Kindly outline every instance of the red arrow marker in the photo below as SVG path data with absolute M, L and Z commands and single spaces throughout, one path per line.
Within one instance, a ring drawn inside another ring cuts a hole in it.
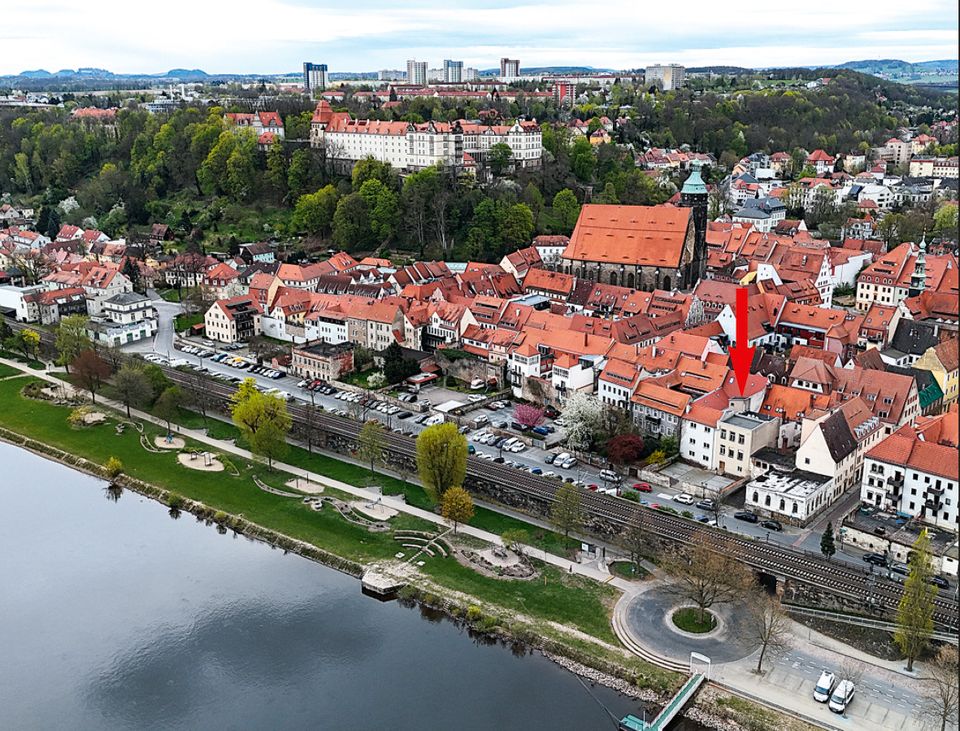
M 736 290 L 736 308 L 735 312 L 736 324 L 736 345 L 729 348 L 729 354 L 741 397 L 743 395 L 756 347 L 747 345 L 749 341 L 748 332 L 748 309 L 747 304 L 748 294 L 746 288 L 741 287 Z

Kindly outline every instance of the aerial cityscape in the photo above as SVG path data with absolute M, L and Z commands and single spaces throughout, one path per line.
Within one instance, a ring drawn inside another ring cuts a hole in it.
M 814 0 L 802 8 L 692 6 L 684 9 L 612 4 L 392 3 L 269 0 L 250 8 L 173 1 L 147 19 L 136 7 L 98 0 L 10 7 L 0 38 L 0 455 L 3 459 L 4 662 L 0 664 L 0 729 L 618 729 L 622 731 L 956 730 L 959 724 L 960 322 L 957 6 L 937 0 L 856 8 Z

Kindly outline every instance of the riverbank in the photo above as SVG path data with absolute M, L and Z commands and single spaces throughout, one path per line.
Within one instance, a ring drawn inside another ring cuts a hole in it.
M 34 379 L 21 378 L 0 382 L 0 402 L 12 407 L 0 410 L 0 422 L 12 428 L 14 439 L 27 439 L 34 451 L 104 478 L 103 464 L 112 456 L 120 456 L 126 471 L 120 482 L 167 505 L 178 496 L 180 509 L 193 509 L 202 519 L 328 564 L 355 575 L 363 566 L 393 557 L 399 545 L 389 536 L 371 533 L 346 521 L 332 510 L 315 511 L 300 500 L 279 497 L 257 489 L 250 478 L 255 473 L 280 488 L 297 472 L 266 474 L 262 465 L 236 455 L 243 450 L 232 449 L 229 454 L 238 474 L 191 472 L 178 480 L 174 455 L 145 451 L 134 428 L 120 432 L 113 428 L 126 420 L 113 409 L 97 406 L 108 415 L 107 423 L 97 427 L 76 429 L 66 423 L 69 408 L 21 396 L 19 388 Z M 626 681 L 640 699 L 656 692 L 661 703 L 678 685 L 680 676 L 642 661 L 617 645 L 609 624 L 609 610 L 618 594 L 613 588 L 543 563 L 543 583 L 509 582 L 483 577 L 453 561 L 428 560 L 412 584 L 412 590 L 447 607 L 451 616 L 467 618 L 471 608 L 476 630 L 512 638 L 603 672 L 603 683 L 618 688 Z M 394 529 L 419 530 L 434 528 L 434 524 L 412 515 L 398 515 Z M 148 441 L 165 431 L 153 426 L 145 417 L 144 432 Z M 188 449 L 210 448 L 187 437 Z

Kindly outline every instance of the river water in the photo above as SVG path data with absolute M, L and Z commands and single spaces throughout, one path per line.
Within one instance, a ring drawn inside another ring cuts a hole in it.
M 517 656 L 505 647 L 477 642 L 451 621 L 423 616 L 419 610 L 365 597 L 356 578 L 230 533 L 223 535 L 186 513 L 174 521 L 164 506 L 128 491 L 112 502 L 101 481 L 0 442 L 0 729 L 615 729 L 604 705 L 617 718 L 641 708 L 636 702 L 602 686 L 585 689 L 578 679 L 538 654 Z

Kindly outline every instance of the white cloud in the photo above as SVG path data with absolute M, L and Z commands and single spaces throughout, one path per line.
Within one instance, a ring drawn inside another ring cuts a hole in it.
M 921 60 L 957 56 L 957 4 L 940 0 L 876 0 L 868 6 L 831 0 L 811 0 L 788 7 L 765 0 L 743 0 L 734 8 L 697 0 L 683 4 L 609 0 L 595 7 L 576 0 L 549 2 L 421 2 L 387 3 L 292 0 L 172 0 L 149 4 L 127 0 L 87 0 L 83 3 L 23 2 L 6 9 L 0 36 L 0 73 L 15 73 L 23 69 L 98 66 L 121 72 L 157 72 L 173 67 L 199 67 L 208 71 L 262 73 L 296 70 L 304 58 L 328 63 L 332 70 L 367 70 L 401 66 L 412 55 L 438 65 L 443 57 L 463 58 L 469 65 L 492 67 L 503 54 L 520 58 L 523 65 L 582 64 L 620 68 L 641 66 L 658 61 L 755 66 L 828 64 L 869 57 Z

